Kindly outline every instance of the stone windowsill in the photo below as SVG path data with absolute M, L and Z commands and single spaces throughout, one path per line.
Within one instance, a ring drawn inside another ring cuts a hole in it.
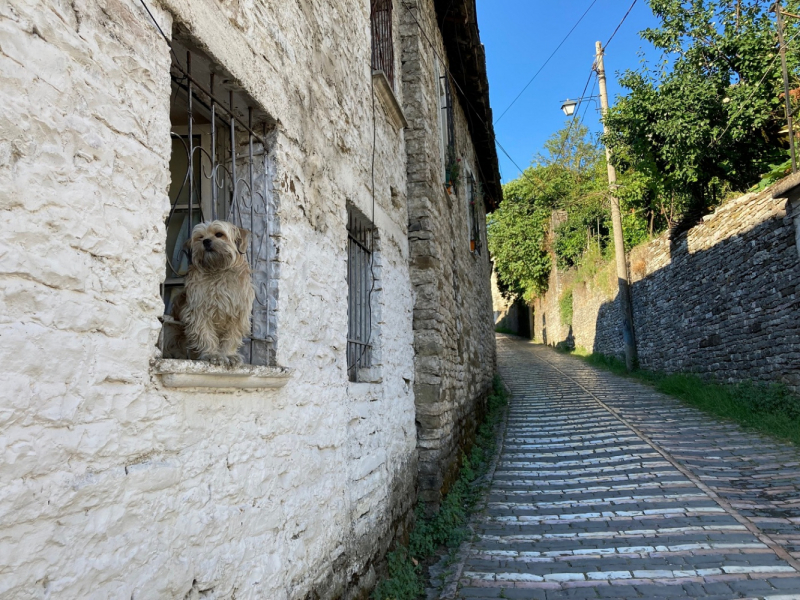
M 397 100 L 391 85 L 383 70 L 373 70 L 372 74 L 374 87 L 376 94 L 382 102 L 385 108 L 387 113 L 396 129 L 403 129 L 409 127 L 401 107 Z
M 160 378 L 165 387 L 174 388 L 246 389 L 275 389 L 283 387 L 288 381 L 292 372 L 289 368 L 246 365 L 235 367 L 226 367 L 214 365 L 203 361 L 167 359 L 157 359 L 152 364 L 153 370 Z

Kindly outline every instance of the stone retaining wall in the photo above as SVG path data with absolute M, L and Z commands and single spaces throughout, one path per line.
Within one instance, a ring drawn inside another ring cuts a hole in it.
M 728 202 L 694 228 L 672 239 L 667 232 L 649 243 L 634 249 L 629 255 L 635 328 L 640 363 L 644 368 L 668 372 L 696 372 L 723 381 L 755 380 L 781 382 L 800 390 L 800 215 L 800 176 L 791 176 L 759 194 L 749 194 Z M 549 292 L 535 303 L 535 340 L 553 344 L 572 338 L 577 346 L 599 353 L 623 356 L 615 273 L 611 264 L 599 272 L 590 283 L 572 283 L 575 274 L 552 272 Z M 573 291 L 573 321 L 571 325 L 561 323 L 557 301 L 569 286 Z

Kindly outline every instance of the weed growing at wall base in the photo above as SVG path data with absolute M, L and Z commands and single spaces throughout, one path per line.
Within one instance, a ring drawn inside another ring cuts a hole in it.
M 652 385 L 656 390 L 679 399 L 688 404 L 713 415 L 729 419 L 765 434 L 800 445 L 800 398 L 781 385 L 746 382 L 738 384 L 720 384 L 706 381 L 693 374 L 666 374 L 636 369 L 631 373 L 627 372 L 624 361 L 601 354 L 584 354 L 578 351 L 577 355 L 591 365 L 608 370 L 618 375 L 629 376 Z
M 457 480 L 434 515 L 426 517 L 418 505 L 416 512 L 416 522 L 407 546 L 399 547 L 387 555 L 388 567 L 388 577 L 379 583 L 372 595 L 372 600 L 417 600 L 425 592 L 425 581 L 423 563 L 443 548 L 452 553 L 468 536 L 467 520 L 484 490 L 477 481 L 485 475 L 496 452 L 496 430 L 507 401 L 507 396 L 499 376 L 495 376 L 492 391 L 488 399 L 486 416 L 479 428 L 470 455 L 462 455 L 462 464 Z

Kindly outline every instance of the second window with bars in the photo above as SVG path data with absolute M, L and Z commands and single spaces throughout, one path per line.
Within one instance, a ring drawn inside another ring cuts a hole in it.
M 375 287 L 374 264 L 374 232 L 372 224 L 354 209 L 350 208 L 348 212 L 347 274 L 348 294 L 348 317 L 347 360 L 348 376 L 349 380 L 355 382 L 359 381 L 359 370 L 372 367 L 372 349 L 373 345 L 372 334 L 373 319 L 372 308 L 372 298 Z

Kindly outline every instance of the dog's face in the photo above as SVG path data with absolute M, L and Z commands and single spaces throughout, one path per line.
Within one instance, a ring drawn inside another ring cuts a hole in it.
M 246 260 L 245 254 L 247 248 L 249 232 L 231 223 L 225 221 L 215 220 L 215 221 L 200 223 L 194 227 L 190 243 L 192 264 L 198 269 L 206 271 L 219 271 L 229 268 L 240 260 Z

